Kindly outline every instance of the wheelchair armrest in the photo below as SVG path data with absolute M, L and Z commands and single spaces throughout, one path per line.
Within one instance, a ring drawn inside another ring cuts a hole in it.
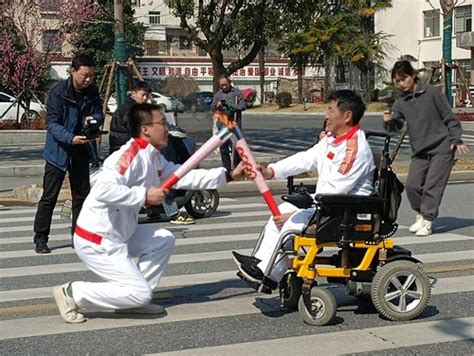
M 310 208 L 314 203 L 314 199 L 308 194 L 293 194 L 291 195 L 283 195 L 282 194 L 281 199 L 290 203 L 294 205 L 299 208 L 304 209 Z
M 366 196 L 347 194 L 319 194 L 315 196 L 315 200 L 319 202 L 323 206 L 329 208 L 344 209 L 348 209 L 355 210 L 359 213 L 372 213 L 380 211 L 384 207 L 385 200 L 382 198 L 374 196 Z

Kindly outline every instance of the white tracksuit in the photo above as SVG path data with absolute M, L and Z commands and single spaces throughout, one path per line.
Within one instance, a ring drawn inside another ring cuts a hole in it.
M 269 166 L 274 170 L 275 178 L 280 179 L 317 169 L 319 175 L 315 194 L 339 194 L 344 193 L 362 195 L 369 195 L 373 190 L 373 177 L 375 168 L 371 149 L 366 139 L 364 133 L 357 124 L 345 135 L 335 138 L 330 134 L 314 146 L 306 151 L 300 152 Z M 281 214 L 295 212 L 284 224 L 280 232 L 271 217 L 266 226 L 261 244 L 255 256 L 262 261 L 257 266 L 265 273 L 273 252 L 277 247 L 280 234 L 290 230 L 302 231 L 309 222 L 315 211 L 315 208 L 299 209 L 289 203 L 284 203 L 279 206 Z M 283 258 L 273 269 L 269 277 L 275 282 L 279 282 L 290 265 L 290 258 Z
M 72 289 L 75 302 L 80 308 L 90 304 L 102 307 L 116 309 L 140 307 L 149 303 L 152 298 L 152 292 L 160 280 L 174 247 L 174 237 L 171 232 L 151 226 L 138 225 L 138 213 L 145 203 L 147 189 L 158 185 L 180 166 L 169 162 L 150 144 L 138 138 L 129 141 L 105 160 L 103 171 L 97 175 L 97 179 L 84 203 L 78 219 L 74 239 L 75 251 L 90 270 L 102 278 L 104 282 L 93 283 L 89 282 L 72 282 Z M 176 184 L 176 188 L 199 189 L 214 189 L 226 184 L 225 168 L 216 168 L 209 170 L 192 170 Z

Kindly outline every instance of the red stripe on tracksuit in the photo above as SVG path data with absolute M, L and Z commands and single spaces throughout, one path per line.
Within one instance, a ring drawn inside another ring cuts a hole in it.
M 103 237 L 99 235 L 88 231 L 84 229 L 77 225 L 76 224 L 75 231 L 76 235 L 84 239 L 94 243 L 100 245 L 102 238 Z

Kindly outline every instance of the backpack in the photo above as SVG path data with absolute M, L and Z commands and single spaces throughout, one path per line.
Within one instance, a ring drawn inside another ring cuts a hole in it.
M 404 190 L 404 186 L 402 182 L 398 179 L 396 175 L 393 171 L 390 166 L 388 166 L 386 172 L 385 180 L 383 186 L 383 192 L 381 192 L 385 198 L 386 202 L 383 209 L 382 218 L 385 223 L 392 223 L 396 222 L 398 210 L 401 204 L 402 198 L 402 194 Z

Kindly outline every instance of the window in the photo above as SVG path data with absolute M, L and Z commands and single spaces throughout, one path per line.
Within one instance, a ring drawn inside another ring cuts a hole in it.
M 424 36 L 425 38 L 436 37 L 440 36 L 440 15 L 439 11 L 435 10 L 429 10 L 431 11 L 426 11 L 423 13 L 424 17 Z
M 133 6 L 140 7 L 141 5 L 141 0 L 131 0 L 131 6 Z
M 470 32 L 472 27 L 472 9 L 471 5 L 467 5 L 469 6 L 463 6 L 457 7 L 455 8 L 454 17 L 454 25 L 455 33 L 464 32 Z
M 57 30 L 45 30 L 43 33 L 42 44 L 42 48 L 44 52 L 55 53 L 61 52 L 62 44 L 59 31 Z
M 188 50 L 192 49 L 192 44 L 188 37 L 186 36 L 179 36 L 179 48 L 183 50 Z
M 152 11 L 150 11 L 149 14 L 149 24 L 152 25 L 160 24 L 160 12 Z

